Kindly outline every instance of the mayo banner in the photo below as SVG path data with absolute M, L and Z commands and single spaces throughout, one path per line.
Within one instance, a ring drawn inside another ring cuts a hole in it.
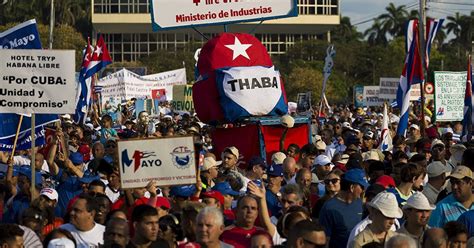
M 41 49 L 41 42 L 37 28 L 35 19 L 24 22 L 4 32 L 0 33 L 0 49 Z
M 97 85 L 102 86 L 101 99 L 106 99 L 119 97 L 123 100 L 127 100 L 133 98 L 154 98 L 153 91 L 159 89 L 164 89 L 167 101 L 173 99 L 173 85 L 186 85 L 186 75 L 185 68 L 144 76 L 140 76 L 126 69 L 123 69 L 100 79 Z
M 298 16 L 297 5 L 297 0 L 182 0 L 178 1 L 174 0 L 152 0 L 151 15 L 153 30 L 155 31 L 190 26 L 214 25 L 241 22 L 259 21 L 263 20 L 287 17 Z
M 76 86 L 75 75 L 75 52 L 72 50 L 18 50 L 2 49 L 0 52 L 0 112 L 5 113 L 19 113 L 28 114 L 32 113 L 57 114 L 74 113 L 75 109 Z
M 441 122 L 459 121 L 463 120 L 464 110 L 464 99 L 466 86 L 466 82 L 467 72 L 441 72 L 435 71 L 434 73 L 435 97 L 434 95 L 435 101 L 436 121 Z
M 363 105 L 368 107 L 373 106 L 382 106 L 383 104 L 383 102 L 379 97 L 380 86 L 364 86 L 363 97 Z
M 379 93 L 379 97 L 382 101 L 386 101 L 390 103 L 391 103 L 396 100 L 397 91 L 399 83 L 400 83 L 400 78 L 389 78 L 381 77 L 379 81 L 380 90 Z
M 160 139 L 150 139 L 118 141 L 118 149 L 120 165 L 121 183 L 122 188 L 130 188 L 145 187 L 149 181 L 155 180 L 158 186 L 168 185 L 191 184 L 196 184 L 196 169 L 193 139 L 190 135 L 189 137 L 164 138 Z
M 285 115 L 288 111 L 288 107 L 284 98 L 282 88 L 279 72 L 273 67 L 253 66 L 251 67 L 234 67 L 226 69 L 221 69 L 216 71 L 217 85 L 220 97 L 220 103 L 223 109 L 226 120 L 230 121 L 234 121 L 241 117 L 275 115 Z
M 173 109 L 177 111 L 194 112 L 194 106 L 192 94 L 192 85 L 177 85 L 173 86 L 173 94 L 174 98 L 172 102 L 172 105 Z

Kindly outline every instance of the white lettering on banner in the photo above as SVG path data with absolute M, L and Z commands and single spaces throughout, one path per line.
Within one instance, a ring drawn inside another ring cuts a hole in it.
M 196 169 L 194 155 L 194 146 L 192 136 L 182 137 L 153 139 L 137 140 L 119 140 L 118 145 L 122 188 L 128 188 L 145 187 L 150 180 L 155 180 L 158 186 L 163 185 L 192 184 L 196 183 Z
M 36 36 L 33 34 L 29 34 L 29 35 L 22 37 L 18 39 L 14 38 L 16 39 L 9 41 L 9 45 L 0 46 L 0 49 L 14 49 L 19 46 L 25 46 L 31 41 L 35 40 Z
M 103 86 L 101 95 L 102 99 L 116 98 L 120 98 L 124 100 L 134 98 L 152 98 L 152 90 L 159 89 L 165 89 L 167 100 L 173 100 L 173 85 L 186 85 L 186 73 L 184 68 L 175 70 L 156 74 L 140 76 L 130 71 L 123 69 L 100 79 L 98 85 Z
M 258 66 L 252 67 L 235 67 L 222 71 L 224 74 L 224 78 L 222 84 L 223 89 L 226 96 L 246 110 L 252 115 L 265 115 L 271 112 L 277 104 L 282 95 L 280 76 L 279 72 L 274 69 L 274 67 L 269 68 Z
M 75 51 L 53 50 L 6 50 L 2 49 L 0 52 L 0 70 L 2 74 L 0 78 L 0 112 L 7 113 L 22 113 L 27 114 L 34 113 L 57 114 L 74 113 L 75 109 L 76 84 L 75 77 Z
M 261 20 L 283 17 L 297 16 L 296 0 L 185 0 L 181 1 L 169 0 L 152 0 L 152 19 L 153 29 L 156 31 L 160 29 L 175 28 L 190 25 L 196 26 L 213 24 L 251 21 L 256 19 Z
M 434 72 L 435 100 L 435 107 L 436 121 L 441 122 L 460 121 L 463 119 L 464 111 L 464 100 L 466 85 L 467 76 L 467 72 Z

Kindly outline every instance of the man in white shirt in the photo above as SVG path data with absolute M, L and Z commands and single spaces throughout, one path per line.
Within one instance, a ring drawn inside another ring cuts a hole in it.
M 99 247 L 99 245 L 103 244 L 103 235 L 105 230 L 105 226 L 99 224 L 94 221 L 94 218 L 98 207 L 97 203 L 94 198 L 86 194 L 81 194 L 77 199 L 73 205 L 70 214 L 70 223 L 64 224 L 60 228 L 68 231 L 72 234 L 76 241 L 78 248 L 82 248 Z

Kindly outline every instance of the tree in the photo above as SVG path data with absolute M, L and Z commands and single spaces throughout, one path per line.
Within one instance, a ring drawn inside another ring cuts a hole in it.
M 371 27 L 364 32 L 364 36 L 366 36 L 367 40 L 370 45 L 375 45 L 377 44 L 386 45 L 388 42 L 386 35 L 386 30 L 384 26 L 380 21 L 379 19 L 375 19 L 374 22 Z
M 356 40 L 354 41 L 358 41 L 362 40 L 363 36 L 360 32 L 357 31 L 356 27 L 352 25 L 349 17 L 342 17 L 339 25 L 332 31 L 331 35 L 332 39 L 334 42 L 338 41 L 342 41 L 346 42 Z
M 391 2 L 386 8 L 387 13 L 382 14 L 378 17 L 384 30 L 394 37 L 404 35 L 405 26 L 406 20 L 407 22 L 408 13 L 405 8 L 405 5 L 401 5 L 397 7 Z
M 471 16 L 461 15 L 457 12 L 454 16 L 447 16 L 448 23 L 446 24 L 447 34 L 453 33 L 456 37 L 450 41 L 452 44 L 456 45 L 458 50 L 456 55 L 460 56 L 461 48 L 468 51 L 470 48 L 472 40 L 472 36 L 473 18 L 474 12 L 471 12 Z

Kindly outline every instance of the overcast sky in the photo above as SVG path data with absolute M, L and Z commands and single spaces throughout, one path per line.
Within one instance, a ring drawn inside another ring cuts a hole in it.
M 342 16 L 349 16 L 352 24 L 355 24 L 372 18 L 384 13 L 386 7 L 391 2 L 395 3 L 396 6 L 402 5 L 409 6 L 414 6 L 408 10 L 418 9 L 418 1 L 412 0 L 395 0 L 391 1 L 383 0 L 340 0 L 341 6 L 341 12 Z M 428 0 L 428 15 L 437 18 L 445 18 L 449 15 L 455 15 L 456 12 L 467 14 L 474 10 L 474 0 Z M 357 25 L 358 30 L 362 32 L 372 25 L 372 22 L 368 22 L 363 24 Z M 459 4 L 455 4 L 435 3 L 435 2 L 457 3 Z

